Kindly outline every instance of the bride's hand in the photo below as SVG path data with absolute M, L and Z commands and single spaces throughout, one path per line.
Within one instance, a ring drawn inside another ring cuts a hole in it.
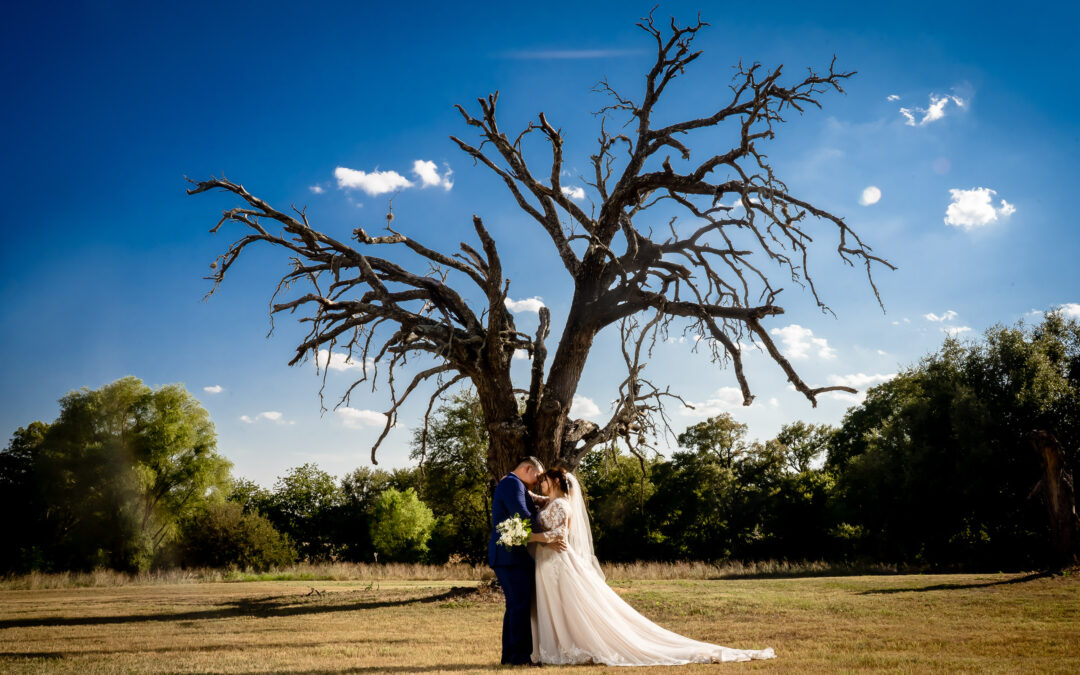
M 553 537 L 547 533 L 541 532 L 537 533 L 532 533 L 528 543 L 536 542 L 550 547 L 557 551 L 564 551 L 568 548 L 565 539 L 562 535 L 557 535 Z

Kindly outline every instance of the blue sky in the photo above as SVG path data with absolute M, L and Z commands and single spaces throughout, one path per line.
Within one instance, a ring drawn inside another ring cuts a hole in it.
M 336 475 L 365 464 L 378 428 L 369 424 L 389 401 L 383 390 L 354 395 L 350 413 L 321 412 L 313 364 L 287 367 L 300 328 L 283 316 L 268 340 L 267 302 L 286 259 L 272 250 L 253 251 L 235 267 L 218 294 L 204 303 L 210 263 L 237 232 L 207 233 L 229 200 L 218 195 L 185 196 L 186 180 L 222 173 L 280 207 L 306 204 L 312 224 L 333 234 L 382 227 L 388 194 L 372 195 L 370 173 L 392 171 L 414 184 L 394 198 L 395 222 L 405 233 L 446 249 L 471 238 L 470 215 L 481 215 L 498 241 L 515 300 L 541 297 L 559 324 L 569 288 L 544 240 L 490 173 L 469 161 L 447 137 L 470 134 L 452 107 L 499 89 L 502 127 L 519 130 L 541 111 L 565 132 L 571 175 L 586 169 L 604 99 L 591 88 L 602 77 L 634 96 L 653 57 L 649 38 L 633 25 L 652 4 L 626 2 L 547 5 L 424 3 L 252 3 L 151 6 L 159 3 L 75 2 L 62 6 L 28 2 L 7 8 L 0 33 L 6 100 L 0 144 L 4 222 L 0 430 L 7 434 L 35 419 L 54 420 L 59 396 L 84 386 L 95 388 L 130 373 L 153 385 L 182 381 L 204 403 L 218 426 L 220 451 L 235 463 L 235 473 L 268 485 L 290 467 L 312 460 Z M 832 4 L 770 3 L 766 13 L 742 3 L 669 2 L 656 11 L 689 22 L 699 10 L 712 25 L 697 40 L 705 54 L 672 92 L 663 115 L 697 118 L 722 94 L 737 60 L 784 66 L 790 78 L 837 55 L 839 67 L 858 71 L 843 95 L 827 95 L 823 109 L 790 118 L 768 153 L 794 192 L 840 215 L 900 270 L 876 274 L 887 312 L 882 313 L 860 271 L 844 267 L 826 245 L 813 261 L 819 290 L 838 316 L 821 314 L 808 294 L 790 286 L 778 301 L 789 311 L 769 324 L 808 384 L 873 384 L 939 346 L 947 329 L 969 338 L 996 323 L 1010 324 L 1057 305 L 1080 314 L 1080 288 L 1074 262 L 1080 238 L 1067 200 L 1076 194 L 1079 147 L 1077 9 L 1069 2 L 1027 14 L 1013 3 Z M 706 415 L 728 409 L 764 439 L 793 419 L 837 423 L 852 400 L 825 396 L 817 409 L 787 387 L 782 373 L 764 357 L 750 356 L 746 368 L 758 402 L 749 409 L 732 404 L 733 375 L 677 341 L 659 346 L 648 367 L 653 377 L 698 404 L 696 412 L 673 410 L 676 432 Z M 601 336 L 582 381 L 580 409 L 602 420 L 620 375 L 610 336 Z M 382 466 L 402 466 L 426 397 L 416 397 L 379 453 Z M 325 394 L 332 406 L 353 372 L 330 370 Z M 416 161 L 432 162 L 429 183 L 413 171 Z M 522 311 L 519 326 L 535 327 L 535 314 Z

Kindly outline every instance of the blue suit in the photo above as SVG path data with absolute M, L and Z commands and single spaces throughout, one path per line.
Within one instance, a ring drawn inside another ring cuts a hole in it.
M 494 493 L 492 503 L 492 530 L 488 550 L 488 563 L 493 569 L 505 596 L 506 610 L 504 614 L 502 638 L 502 664 L 522 664 L 529 663 L 532 651 L 531 608 L 534 591 L 534 561 L 525 546 L 505 547 L 498 544 L 499 534 L 495 527 L 499 523 L 518 514 L 522 519 L 532 522 L 533 531 L 539 531 L 536 522 L 537 510 L 525 484 L 511 472 L 499 482 Z

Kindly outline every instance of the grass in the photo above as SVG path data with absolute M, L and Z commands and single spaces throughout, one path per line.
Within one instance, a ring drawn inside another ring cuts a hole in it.
M 215 568 L 173 569 L 130 574 L 108 570 L 97 570 L 90 572 L 66 572 L 51 574 L 37 572 L 0 579 L 0 590 L 25 590 L 219 582 L 306 581 L 449 580 L 478 581 L 494 577 L 487 565 L 472 565 L 464 563 L 448 563 L 443 565 L 409 564 L 322 563 L 316 564 L 301 563 L 264 572 L 248 570 L 224 570 Z M 755 578 L 781 576 L 835 576 L 840 575 L 896 573 L 895 566 L 878 564 L 856 565 L 842 565 L 821 561 L 770 561 L 750 562 L 729 561 L 719 563 L 697 562 L 663 563 L 659 562 L 603 563 L 608 578 L 653 579 L 710 579 Z
M 0 672 L 389 672 L 482 672 L 497 669 L 502 608 L 500 598 L 477 592 L 474 577 L 427 579 L 378 577 L 371 578 L 230 582 L 204 578 L 138 579 L 125 583 L 72 584 L 0 590 Z M 719 579 L 669 573 L 667 578 L 633 578 L 627 567 L 610 582 L 623 598 L 654 620 L 685 635 L 733 647 L 775 647 L 776 661 L 631 671 L 687 673 L 729 671 L 810 672 L 1080 672 L 1080 581 L 1075 577 L 1026 574 L 956 575 L 821 576 Z M 616 671 L 600 665 L 543 671 L 594 674 Z M 422 570 L 401 568 L 398 575 L 420 574 Z

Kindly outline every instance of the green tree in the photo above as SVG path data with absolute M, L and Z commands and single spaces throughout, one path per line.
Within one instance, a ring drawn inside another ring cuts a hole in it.
M 431 510 L 420 500 L 415 491 L 411 488 L 401 492 L 393 488 L 388 488 L 377 498 L 371 524 L 371 539 L 376 550 L 388 561 L 399 561 L 414 562 L 422 560 L 428 551 L 428 543 L 435 526 L 435 519 Z
M 471 389 L 457 393 L 438 408 L 426 430 L 418 429 L 413 437 L 411 458 L 420 462 L 422 479 L 421 498 L 432 510 L 438 520 L 430 544 L 429 558 L 436 561 L 446 560 L 453 553 L 475 562 L 484 559 L 490 527 L 490 478 L 487 467 L 488 436 L 479 399 Z
M 278 478 L 268 501 L 265 514 L 278 530 L 288 535 L 297 545 L 302 557 L 310 561 L 327 560 L 334 557 L 340 547 L 337 540 L 336 527 L 339 521 L 339 512 L 344 500 L 344 493 L 335 478 L 311 462 L 292 469 L 284 476 Z
M 44 440 L 50 425 L 36 421 L 17 430 L 6 448 L 0 452 L 0 511 L 10 516 L 0 519 L 0 539 L 4 544 L 0 549 L 0 570 L 24 572 L 36 569 L 49 569 L 49 561 L 44 557 L 48 542 L 43 539 L 46 509 L 38 484 L 37 474 Z M 10 514 L 21 514 L 17 518 Z
M 146 569 L 177 535 L 177 526 L 184 517 L 209 501 L 221 500 L 231 464 L 216 452 L 216 435 L 208 414 L 180 384 L 151 389 L 135 377 L 126 377 L 96 390 L 82 389 L 60 399 L 61 413 L 52 425 L 36 427 L 31 445 L 26 435 L 19 437 L 7 454 L 20 457 L 22 469 L 4 479 L 30 481 L 28 502 L 37 512 L 26 516 L 37 523 L 36 543 L 30 543 L 43 564 L 62 569 L 106 566 L 121 569 Z
M 1052 313 L 1038 326 L 993 327 L 978 344 L 949 340 L 935 353 L 889 382 L 871 389 L 865 403 L 849 412 L 831 444 L 828 464 L 836 473 L 843 521 L 862 529 L 864 551 L 881 558 L 936 566 L 992 569 L 1027 567 L 1049 564 L 1052 554 L 1046 515 L 1038 501 L 1028 498 L 1041 475 L 1040 458 L 1032 449 L 1031 434 L 1037 431 L 1048 432 L 1062 444 L 1066 468 L 1076 476 L 1080 393 L 1080 327 Z
M 420 484 L 420 471 L 416 468 L 401 468 L 390 471 L 359 467 L 341 479 L 342 501 L 335 519 L 335 540 L 339 547 L 338 555 L 343 559 L 358 562 L 372 560 L 375 552 L 371 539 L 371 523 L 378 498 L 381 493 L 391 487 L 401 492 L 412 487 L 415 491 Z
M 617 446 L 612 446 L 602 453 L 592 453 L 584 458 L 576 474 L 585 488 L 597 556 L 604 560 L 617 561 L 630 561 L 658 556 L 658 540 L 652 529 L 655 519 L 646 507 L 656 490 L 652 476 L 655 466 L 662 460 L 646 457 L 640 458 L 623 451 Z
M 835 430 L 832 426 L 808 424 L 800 420 L 783 426 L 775 439 L 782 447 L 787 468 L 794 473 L 804 473 L 810 471 L 813 463 L 827 453 L 830 442 Z
M 722 413 L 686 429 L 677 439 L 680 446 L 691 449 L 700 454 L 711 453 L 723 467 L 731 468 L 735 462 L 746 450 L 745 438 L 747 426 L 738 422 L 728 413 Z

